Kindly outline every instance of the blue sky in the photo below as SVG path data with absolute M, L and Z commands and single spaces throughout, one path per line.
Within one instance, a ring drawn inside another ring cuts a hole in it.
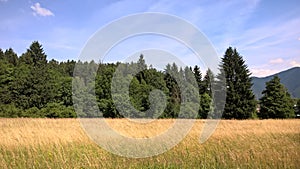
M 173 0 L 148 0 L 144 1 L 132 0 L 122 0 L 118 1 L 104 0 L 99 1 L 87 0 L 83 1 L 59 0 L 0 0 L 0 48 L 5 49 L 12 47 L 19 55 L 25 52 L 33 40 L 37 40 L 41 42 L 49 59 L 53 58 L 60 61 L 71 59 L 77 59 L 82 49 L 90 37 L 98 30 L 114 20 L 127 15 L 144 12 L 160 12 L 175 15 L 184 19 L 193 24 L 206 35 L 216 49 L 220 58 L 228 46 L 236 47 L 245 60 L 249 68 L 254 76 L 265 76 L 296 66 L 300 66 L 300 1 L 296 0 L 284 1 L 271 0 L 267 1 L 261 0 L 212 1 L 192 0 L 187 1 Z M 121 51 L 135 44 L 134 40 L 129 40 L 127 44 L 121 49 L 116 48 L 110 55 L 107 61 L 124 60 L 126 56 L 121 56 Z M 194 65 L 195 61 L 187 56 L 181 56 L 186 65 Z M 152 38 L 154 44 L 161 39 Z

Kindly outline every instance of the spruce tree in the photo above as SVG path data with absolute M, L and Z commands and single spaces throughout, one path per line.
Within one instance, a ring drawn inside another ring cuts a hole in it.
M 0 61 L 4 61 L 4 53 L 2 49 L 0 47 Z
M 226 51 L 224 56 L 222 59 L 221 70 L 224 70 L 225 74 L 227 91 L 226 92 L 226 101 L 224 110 L 223 114 L 223 118 L 229 119 L 233 118 L 238 119 L 246 119 L 250 118 L 255 111 L 256 105 L 256 101 L 253 93 L 251 89 L 252 84 L 250 76 L 251 74 L 241 55 L 236 50 L 229 47 Z
M 213 73 L 209 68 L 206 72 L 206 74 L 203 79 L 203 86 L 205 93 L 207 93 L 211 98 L 212 96 L 212 90 L 211 92 L 212 88 L 211 90 L 212 86 L 212 83 L 214 83 L 214 75 Z
M 164 72 L 165 75 L 164 80 L 168 89 L 168 99 L 167 106 L 164 113 L 161 117 L 162 118 L 172 118 L 177 117 L 180 110 L 181 97 L 181 93 L 179 84 L 179 72 L 178 67 L 174 62 L 171 66 L 171 64 L 167 64 L 165 69 Z
M 4 57 L 8 63 L 13 64 L 11 65 L 16 66 L 18 62 L 18 57 L 17 55 L 12 48 L 7 49 L 4 53 Z
M 202 79 L 202 75 L 200 69 L 200 67 L 196 65 L 193 70 L 194 75 L 199 89 L 199 94 L 203 94 L 204 93 L 203 90 Z
M 260 110 L 259 117 L 264 119 L 269 118 L 290 118 L 295 116 L 293 108 L 293 101 L 290 96 L 290 95 L 284 85 L 280 83 L 280 78 L 277 76 L 273 76 L 275 77 L 268 82 L 266 82 L 266 89 L 262 92 L 263 96 L 260 100 Z
M 14 81 L 14 84 L 16 92 L 15 96 L 19 102 L 16 105 L 24 109 L 32 107 L 42 108 L 52 99 L 50 93 L 51 87 L 49 83 L 50 74 L 49 74 L 47 66 L 47 57 L 42 47 L 39 42 L 35 41 L 30 46 L 25 53 L 23 53 L 20 59 L 20 64 L 15 70 L 16 81 Z

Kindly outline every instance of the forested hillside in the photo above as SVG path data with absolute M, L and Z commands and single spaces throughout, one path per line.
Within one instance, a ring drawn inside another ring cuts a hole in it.
M 296 98 L 300 98 L 300 67 L 295 67 L 290 69 L 289 69 L 270 76 L 265 77 L 261 78 L 256 77 L 252 77 L 253 86 L 252 87 L 253 91 L 255 94 L 256 98 L 260 98 L 262 96 L 262 92 L 265 87 L 265 83 L 270 80 L 275 76 L 277 75 L 281 80 L 281 83 L 285 85 L 292 97 Z

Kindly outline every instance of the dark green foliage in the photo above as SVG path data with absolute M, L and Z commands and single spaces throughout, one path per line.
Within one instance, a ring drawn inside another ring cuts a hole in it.
M 143 115 L 144 118 L 152 118 L 161 116 L 162 112 L 164 111 L 161 106 L 164 101 L 163 95 L 168 95 L 168 89 L 164 80 L 164 73 L 160 72 L 155 69 L 151 68 L 152 69 L 147 69 L 138 73 L 131 81 L 129 90 L 130 100 L 134 107 L 141 112 L 146 112 Z M 161 91 L 164 93 L 159 93 L 155 92 L 157 90 Z M 142 76 L 139 74 L 143 74 L 143 78 L 137 78 Z M 151 104 L 151 100 L 153 104 L 152 106 Z M 146 111 L 150 109 L 152 111 Z M 152 96 L 152 101 L 151 99 Z
M 300 99 L 297 99 L 295 110 L 296 117 L 299 118 L 300 118 Z
M 161 117 L 164 118 L 173 117 L 171 118 L 177 117 L 180 109 L 181 95 L 180 88 L 178 83 L 180 83 L 179 75 L 178 71 L 179 72 L 177 65 L 175 64 L 172 65 L 172 67 L 169 63 L 166 67 L 165 71 L 165 75 L 164 79 L 169 92 L 168 93 L 168 103 L 165 112 Z M 177 77 L 177 81 L 176 79 Z
M 290 95 L 285 87 L 280 82 L 280 78 L 277 76 L 273 76 L 275 77 L 268 82 L 266 82 L 266 88 L 262 93 L 263 96 L 260 100 L 260 110 L 259 117 L 264 119 L 269 118 L 291 118 L 295 116 L 295 113 L 293 107 L 294 106 L 293 101 L 290 96 Z
M 112 99 L 111 90 L 111 84 L 113 75 L 118 65 L 114 64 L 100 64 L 97 72 L 95 88 L 95 93 L 96 93 L 99 110 L 102 112 L 103 117 L 110 118 L 118 118 L 122 117 L 117 110 Z
M 16 105 L 10 104 L 0 104 L 0 117 L 8 117 L 12 118 L 17 117 L 22 117 L 22 111 L 15 106 Z
M 4 52 L 4 57 L 3 59 L 10 64 L 13 64 L 11 65 L 16 66 L 18 63 L 18 59 L 17 54 L 12 50 L 14 49 L 10 48 Z
M 35 107 L 30 107 L 32 108 L 26 109 L 24 112 L 23 110 L 22 117 L 26 117 L 39 118 L 45 117 L 45 116 L 41 110 Z
M 255 95 L 257 99 L 261 98 L 262 94 L 262 92 L 265 88 L 265 84 L 268 80 L 269 81 L 276 75 L 281 79 L 281 83 L 286 87 L 293 98 L 300 98 L 300 77 L 299 79 L 300 71 L 300 67 L 295 67 L 278 73 L 274 75 L 269 76 L 260 78 L 256 77 L 252 77 L 253 86 L 252 88 Z
M 199 67 L 196 65 L 193 70 L 194 76 L 196 80 L 199 90 L 199 94 L 203 94 L 204 92 L 204 91 L 202 83 L 202 73 L 201 75 L 200 67 Z
M 200 107 L 198 115 L 199 118 L 203 118 L 204 119 L 208 118 L 209 111 L 210 112 L 212 109 L 212 83 L 214 83 L 214 76 L 211 70 L 209 69 L 208 69 L 205 76 L 202 81 L 197 80 L 198 85 L 199 89 L 200 99 Z M 194 71 L 194 72 L 196 79 L 198 79 L 197 76 L 199 77 L 200 69 L 195 66 Z M 209 117 L 209 118 L 213 118 L 211 117 Z
M 125 63 L 102 63 L 74 61 L 59 62 L 53 59 L 49 61 L 40 43 L 36 41 L 30 45 L 29 49 L 19 57 L 11 48 L 4 51 L 0 49 L 0 117 L 72 118 L 76 116 L 90 118 L 96 117 L 117 118 L 130 117 L 139 118 L 219 118 L 222 112 L 224 103 L 216 98 L 224 97 L 224 86 L 219 82 L 226 80 L 228 88 L 224 114 L 224 118 L 246 119 L 253 116 L 256 104 L 251 90 L 250 73 L 242 58 L 235 49 L 229 48 L 226 52 L 222 61 L 221 72 L 227 76 L 216 75 L 216 80 L 211 70 L 207 70 L 206 74 L 203 79 L 199 66 L 179 68 L 175 63 L 166 65 L 165 71 L 159 71 L 147 65 L 142 54 L 137 62 Z M 287 117 L 293 117 L 289 112 Z
M 198 117 L 201 118 L 205 119 L 209 116 L 208 115 L 212 108 L 211 104 L 212 100 L 210 96 L 208 95 L 210 94 L 205 93 L 199 96 L 201 97 L 200 100 L 200 106 L 201 106 L 200 108 Z
M 0 96 L 0 103 L 7 104 L 11 102 L 12 100 L 11 89 L 11 85 L 13 81 L 13 71 L 14 67 L 10 64 L 8 64 L 4 62 L 0 61 L 0 91 L 1 95 Z
M 24 59 L 29 60 L 24 62 L 27 62 L 25 63 L 33 64 L 34 67 L 44 67 L 47 62 L 47 57 L 43 50 L 42 45 L 38 43 L 40 42 L 34 41 L 29 48 L 26 53 L 23 54 Z M 21 59 L 23 59 L 22 56 Z
M 57 103 L 50 103 L 45 106 L 47 107 L 45 107 L 40 110 L 43 116 L 50 118 L 72 118 L 76 117 L 76 113 L 73 108 L 74 107 L 67 107 L 61 104 Z
M 229 119 L 233 118 L 238 119 L 246 119 L 250 118 L 255 110 L 256 106 L 256 102 L 253 94 L 251 88 L 252 85 L 250 77 L 251 73 L 249 71 L 245 62 L 237 51 L 237 50 L 230 47 L 226 51 L 224 56 L 222 59 L 222 63 L 221 68 L 225 73 L 227 90 L 226 95 L 226 101 L 224 110 L 223 115 L 224 118 Z
M 222 118 L 226 102 L 226 92 L 227 94 L 226 80 L 225 71 L 224 71 L 221 66 L 220 71 L 216 76 L 216 79 L 211 81 L 210 85 L 213 90 L 211 90 L 212 99 L 213 99 L 212 103 L 212 107 L 213 111 L 212 111 L 208 114 L 208 118 L 210 118 L 217 119 Z
M 56 112 L 60 115 L 53 115 L 53 117 L 75 117 L 75 110 L 70 111 L 70 106 L 72 106 L 72 78 L 70 75 L 70 68 L 74 67 L 75 62 L 71 61 L 59 63 L 53 59 L 47 64 L 47 57 L 43 50 L 42 46 L 38 42 L 34 41 L 27 51 L 18 58 L 16 53 L 10 48 L 4 52 L 0 49 L 0 102 L 1 108 L 0 117 L 49 117 L 52 115 L 46 115 L 43 110 L 48 107 L 49 103 L 57 104 L 57 110 L 63 110 Z
M 2 49 L 0 47 L 0 59 L 3 63 L 4 59 L 4 53 Z
M 205 76 L 204 75 L 203 81 L 203 85 L 204 93 L 207 93 L 211 98 L 212 96 L 212 83 L 214 83 L 214 77 L 215 79 L 213 72 L 209 69 L 208 69 Z

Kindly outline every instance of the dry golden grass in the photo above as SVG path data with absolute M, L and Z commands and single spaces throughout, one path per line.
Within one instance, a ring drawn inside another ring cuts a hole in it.
M 205 120 L 197 120 L 193 128 L 185 139 L 169 151 L 160 155 L 148 158 L 140 159 L 134 159 L 117 156 L 105 151 L 90 140 L 81 127 L 80 122 L 76 119 L 27 119 L 0 119 L 0 168 L 143 168 L 141 167 L 150 168 L 297 168 L 300 163 L 300 120 L 246 120 L 242 121 L 234 120 L 222 120 L 213 135 L 203 144 L 199 144 L 199 137 Z M 131 122 L 125 119 L 106 119 L 107 124 L 117 131 L 126 136 L 144 138 L 154 136 L 166 130 L 173 125 L 175 119 L 165 119 L 152 122 L 148 124 Z
M 105 119 L 105 122 L 113 129 L 122 135 L 129 137 L 136 138 L 147 138 L 156 136 L 167 130 L 171 127 L 172 127 L 175 121 L 175 119 L 163 119 L 151 121 L 148 123 L 145 122 L 148 120 L 141 121 L 143 122 L 129 120 L 127 119 L 117 119 L 119 120 L 111 119 Z
M 32 146 L 36 145 L 61 144 L 76 142 L 89 142 L 89 140 L 86 136 L 83 130 L 81 129 L 80 124 L 77 119 L 29 119 L 25 118 L 5 119 L 7 118 L 1 119 L 0 117 L 0 133 L 1 137 L 0 141 L 0 145 L 9 147 L 16 146 Z

